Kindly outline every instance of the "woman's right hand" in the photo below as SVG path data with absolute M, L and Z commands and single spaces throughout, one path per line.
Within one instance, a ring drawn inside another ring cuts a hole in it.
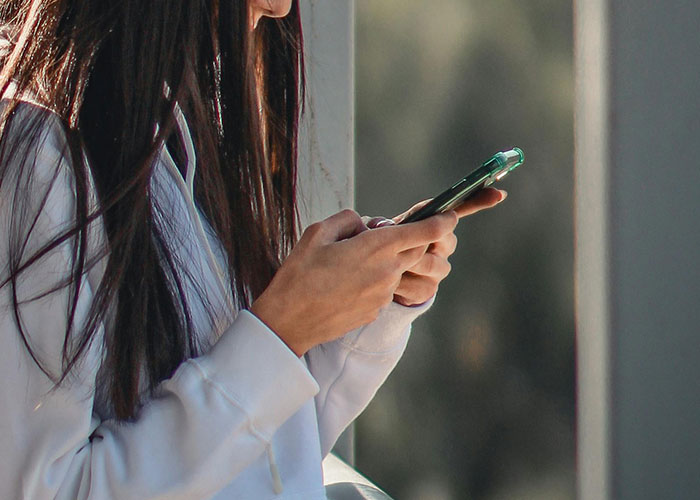
M 422 258 L 430 244 L 441 239 L 444 235 L 453 231 L 457 223 L 457 214 L 450 212 L 410 224 L 382 227 L 369 231 L 357 213 L 351 210 L 345 210 L 308 227 L 267 288 L 253 304 L 250 310 L 280 337 L 299 357 L 316 345 L 333 340 L 352 330 L 376 319 L 380 309 L 392 302 L 394 294 L 404 272 L 412 267 Z

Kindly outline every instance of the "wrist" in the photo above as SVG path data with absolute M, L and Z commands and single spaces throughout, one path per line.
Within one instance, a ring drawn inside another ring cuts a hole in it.
M 280 338 L 295 355 L 302 357 L 312 346 L 306 346 L 300 340 L 298 335 L 294 335 L 294 329 L 291 322 L 285 320 L 284 308 L 279 306 L 273 301 L 269 301 L 263 294 L 251 306 L 250 311 L 276 335 Z

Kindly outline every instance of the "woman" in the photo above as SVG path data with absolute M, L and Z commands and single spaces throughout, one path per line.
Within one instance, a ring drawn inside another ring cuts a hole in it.
M 0 232 L 0 333 L 0 400 L 0 498 L 71 499 L 325 498 L 320 463 L 344 428 L 362 411 L 404 351 L 411 321 L 428 308 L 440 282 L 448 273 L 457 217 L 497 204 L 505 195 L 492 189 L 454 212 L 416 223 L 368 230 L 358 215 L 346 210 L 308 228 L 297 243 L 295 194 L 297 125 L 303 90 L 302 43 L 298 4 L 289 0 L 182 0 L 169 2 L 133 0 L 5 0 L 0 7 Z

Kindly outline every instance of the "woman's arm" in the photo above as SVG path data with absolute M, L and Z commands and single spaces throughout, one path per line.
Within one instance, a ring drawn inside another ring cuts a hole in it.
M 85 356 L 64 383 L 56 388 L 34 362 L 22 342 L 12 304 L 12 290 L 9 284 L 0 289 L 0 399 L 2 406 L 0 413 L 0 498 L 53 499 L 98 499 L 207 498 L 229 482 L 263 452 L 278 427 L 318 392 L 318 385 L 300 360 L 286 346 L 249 312 L 242 312 L 207 355 L 184 363 L 169 380 L 164 381 L 132 422 L 101 421 L 94 410 L 97 371 L 102 359 L 102 338 L 95 338 Z M 66 241 L 20 275 L 17 291 L 21 324 L 37 356 L 46 363 L 48 370 L 60 373 L 64 333 L 70 296 L 66 287 L 37 300 L 31 299 L 65 277 L 72 254 L 72 242 Z M 28 256 L 67 227 L 73 216 L 72 174 L 61 154 L 61 133 L 52 131 L 37 150 L 32 173 L 32 191 L 28 206 L 41 206 L 25 250 Z M 15 183 L 5 182 L 0 193 L 0 272 L 7 272 L 8 234 L 14 210 L 14 193 L 8 191 Z M 82 280 L 74 323 L 78 331 L 86 316 L 93 294 L 89 280 Z

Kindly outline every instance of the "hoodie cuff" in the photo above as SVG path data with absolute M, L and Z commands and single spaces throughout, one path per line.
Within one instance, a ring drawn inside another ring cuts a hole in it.
M 389 353 L 394 350 L 404 347 L 409 333 L 409 327 L 416 318 L 427 311 L 436 300 L 434 296 L 423 304 L 412 306 L 404 306 L 393 302 L 383 309 L 375 321 L 359 329 L 349 333 L 339 341 L 349 349 L 367 354 L 376 354 L 380 355 Z
M 319 387 L 303 361 L 294 354 L 279 337 L 254 315 L 244 309 L 208 353 L 196 360 L 208 380 L 233 404 L 247 413 L 253 426 L 268 442 L 281 424 L 298 411 L 301 406 L 319 392 Z

